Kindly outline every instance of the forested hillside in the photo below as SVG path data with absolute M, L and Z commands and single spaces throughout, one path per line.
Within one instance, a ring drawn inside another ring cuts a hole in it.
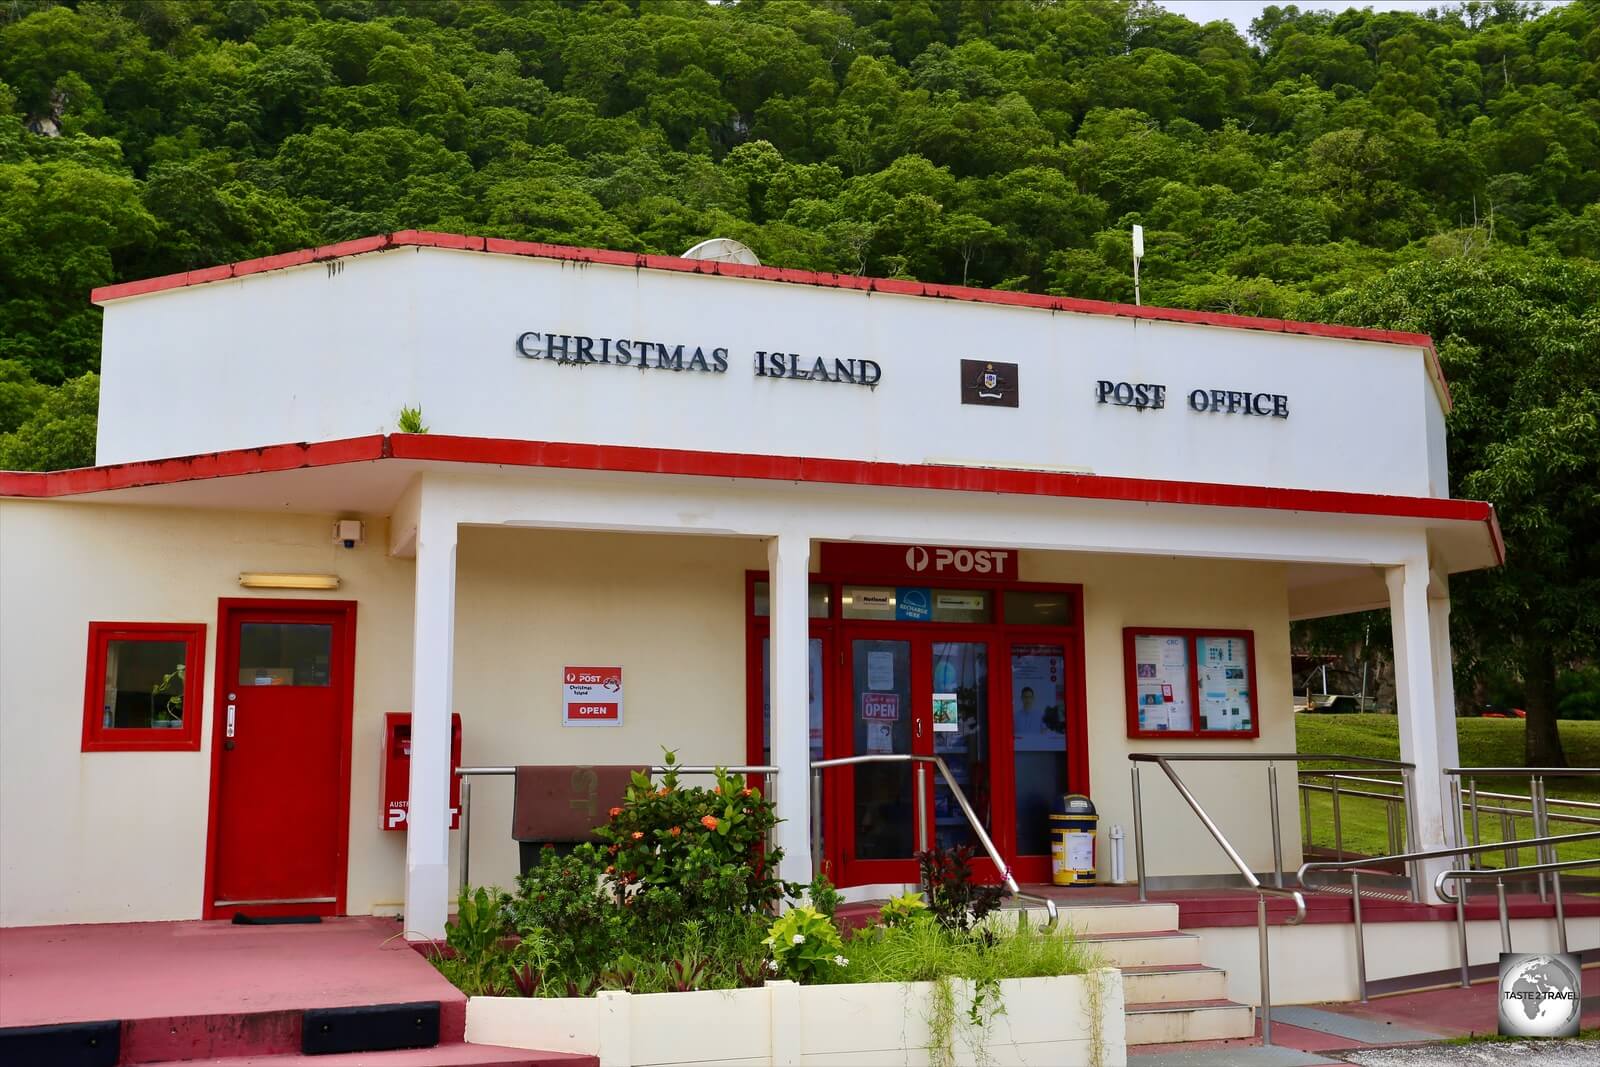
M 1458 395 L 1451 454 L 1457 495 L 1489 496 L 1501 506 L 1515 566 L 1477 583 L 1460 623 L 1470 653 L 1543 687 L 1600 641 L 1600 0 L 1578 0 L 1549 11 L 1508 0 L 1447 5 L 1428 15 L 1268 8 L 1245 39 L 1227 22 L 1197 25 L 1152 3 L 1123 0 L 800 0 L 551 2 L 547 0 L 151 0 L 141 3 L 0 0 L 0 468 L 91 462 L 100 315 L 85 300 L 92 286 L 408 227 L 677 254 L 705 236 L 736 236 L 771 264 L 1130 300 L 1129 224 L 1146 227 L 1143 296 L 1149 303 L 1430 330 Z

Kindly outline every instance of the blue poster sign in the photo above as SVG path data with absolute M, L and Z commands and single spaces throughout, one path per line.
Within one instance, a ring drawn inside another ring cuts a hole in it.
M 900 621 L 928 621 L 931 617 L 931 591 L 924 587 L 899 587 L 896 591 L 896 619 Z

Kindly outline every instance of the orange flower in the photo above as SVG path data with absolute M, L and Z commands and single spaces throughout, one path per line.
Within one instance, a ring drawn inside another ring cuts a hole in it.
M 748 787 L 741 790 L 741 796 L 748 797 L 752 795 L 752 790 Z
M 658 795 L 663 797 L 667 796 L 670 792 L 669 787 L 663 786 L 659 789 Z
M 644 835 L 641 831 L 634 831 L 631 835 L 632 840 L 638 840 L 642 839 Z
M 681 835 L 681 826 L 673 826 L 670 830 L 670 832 L 673 837 L 677 837 Z
M 615 870 L 614 866 L 608 865 L 605 869 L 605 873 L 608 875 L 614 874 Z
M 610 817 L 615 818 L 621 814 L 623 810 L 620 806 L 610 808 Z
M 716 830 L 719 824 L 717 818 L 708 814 L 701 818 L 700 822 L 707 830 Z

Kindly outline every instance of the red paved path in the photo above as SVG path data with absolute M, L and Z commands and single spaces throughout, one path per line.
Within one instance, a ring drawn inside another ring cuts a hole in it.
M 465 998 L 398 935 L 402 929 L 396 921 L 354 916 L 311 925 L 249 926 L 209 921 L 0 928 L 0 1028 L 61 1022 L 245 1013 L 422 1001 L 464 1005 Z

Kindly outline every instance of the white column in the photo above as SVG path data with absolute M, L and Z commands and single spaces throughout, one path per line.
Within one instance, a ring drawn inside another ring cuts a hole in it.
M 410 779 L 407 825 L 404 927 L 409 937 L 443 938 L 445 930 L 449 893 L 449 832 L 450 728 L 453 698 L 453 652 L 457 540 L 457 526 L 453 515 L 430 514 L 425 501 L 418 526 L 416 553 Z
M 1415 822 L 1407 851 L 1422 851 L 1445 846 L 1444 805 L 1441 798 L 1442 754 L 1434 663 L 1434 650 L 1428 593 L 1430 573 L 1425 558 L 1412 560 L 1386 570 L 1392 619 L 1401 760 L 1414 763 L 1412 805 Z M 1423 901 L 1441 903 L 1433 891 L 1432 878 L 1450 864 L 1446 859 L 1423 864 Z
M 778 875 L 785 880 L 807 884 L 812 876 L 810 820 L 809 643 L 809 617 L 808 602 L 810 542 L 806 536 L 786 532 L 768 541 L 770 639 L 769 663 L 771 760 L 780 770 L 774 781 L 774 795 L 779 822 L 774 832 L 774 843 L 785 851 Z
M 1453 658 L 1449 623 L 1451 608 L 1447 577 L 1435 574 L 1430 587 L 1429 610 L 1431 645 L 1431 659 L 1435 690 L 1436 725 L 1441 769 L 1460 766 L 1453 670 Z M 1444 815 L 1446 842 L 1454 846 L 1467 844 L 1466 840 L 1457 840 L 1455 833 L 1455 814 L 1452 809 L 1451 780 L 1441 775 L 1440 789 Z

